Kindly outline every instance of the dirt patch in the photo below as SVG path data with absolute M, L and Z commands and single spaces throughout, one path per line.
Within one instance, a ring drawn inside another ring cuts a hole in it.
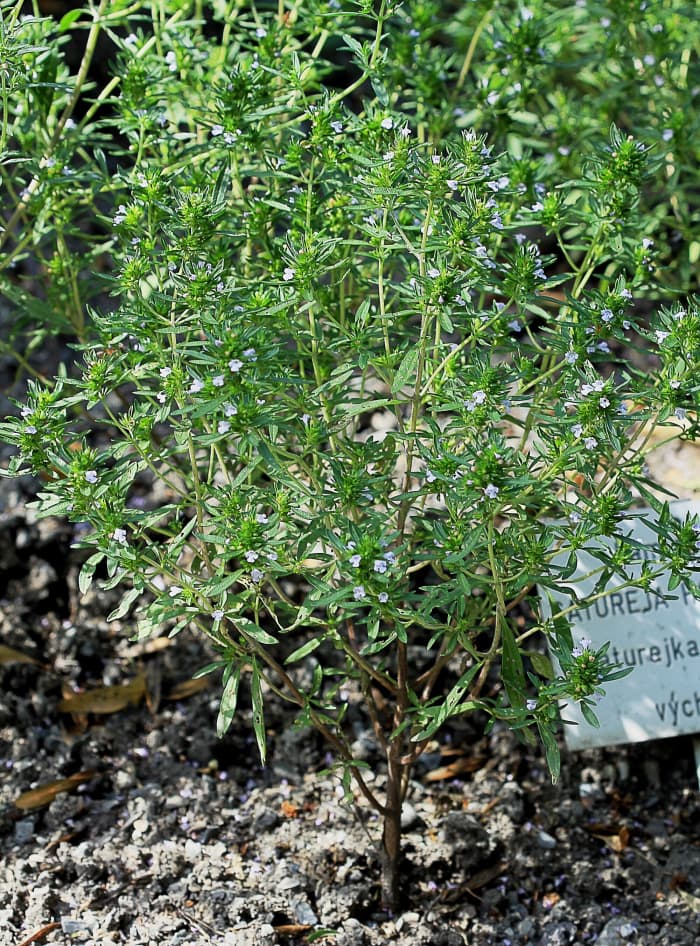
M 694 946 L 700 938 L 700 848 L 698 800 L 690 739 L 680 739 L 615 750 L 565 753 L 562 782 L 552 787 L 541 757 L 501 729 L 484 738 L 470 719 L 450 729 L 416 769 L 405 814 L 405 909 L 395 917 L 378 909 L 377 820 L 373 812 L 347 804 L 325 747 L 315 734 L 292 727 L 292 715 L 272 704 L 268 721 L 270 759 L 263 769 L 257 759 L 246 706 L 226 740 L 215 739 L 218 679 L 199 691 L 187 681 L 212 658 L 204 643 L 188 635 L 134 645 L 128 623 L 106 623 L 115 593 L 96 590 L 83 599 L 76 596 L 79 553 L 71 550 L 72 528 L 57 520 L 36 521 L 25 505 L 33 483 L 0 480 L 0 579 L 2 643 L 32 661 L 5 653 L 0 662 L 0 805 L 0 946 L 16 946 L 24 942 L 185 946 L 189 944 L 298 944 L 327 929 L 326 942 L 347 946 L 470 944 L 481 946 L 564 946 L 568 944 Z M 62 701 L 75 690 L 120 686 L 131 681 L 131 690 L 112 690 L 106 703 L 74 709 Z M 383 780 L 369 726 L 359 712 L 349 715 L 355 741 Z M 120 710 L 112 698 L 127 694 Z

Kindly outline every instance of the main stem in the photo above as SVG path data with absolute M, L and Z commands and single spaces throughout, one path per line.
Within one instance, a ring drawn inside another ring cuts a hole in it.
M 383 821 L 382 845 L 380 853 L 381 865 L 381 895 L 382 905 L 394 912 L 398 911 L 400 905 L 401 819 L 402 808 L 408 782 L 408 776 L 411 764 L 404 754 L 404 735 L 401 729 L 408 707 L 408 665 L 406 644 L 399 642 L 397 646 L 397 693 L 393 724 L 393 732 L 389 738 L 387 750 L 387 782 Z

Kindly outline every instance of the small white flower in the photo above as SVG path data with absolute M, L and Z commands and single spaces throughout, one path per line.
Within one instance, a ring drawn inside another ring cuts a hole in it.
M 223 387 L 225 379 L 223 375 L 217 375 L 212 378 L 212 385 L 215 387 Z
M 85 472 L 84 477 L 87 482 L 94 485 L 98 482 L 98 475 L 96 470 L 90 469 Z
M 493 484 L 489 483 L 484 489 L 484 493 L 489 499 L 494 499 L 498 496 L 499 492 L 499 488 Z
M 173 369 L 170 367 L 164 367 L 159 370 L 159 372 L 160 376 L 165 379 L 171 375 Z
M 212 612 L 212 618 L 215 622 L 219 622 L 223 619 L 224 615 L 224 610 L 217 609 Z
M 268 524 L 269 520 L 267 515 L 263 513 L 257 513 L 255 517 L 258 524 Z
M 440 274 L 440 270 L 434 267 L 427 270 L 427 275 L 431 278 L 437 278 Z
M 598 441 L 595 437 L 591 436 L 584 439 L 584 444 L 587 449 L 592 450 L 598 445 Z
M 661 344 L 668 338 L 670 333 L 665 331 L 660 330 L 656 330 L 655 334 L 658 343 Z
M 402 127 L 399 133 L 402 138 L 406 139 L 411 136 L 412 133 L 410 128 L 407 124 L 406 126 Z
M 195 394 L 201 391 L 204 387 L 204 383 L 199 379 L 194 379 L 189 388 L 189 393 Z
M 578 524 L 581 520 L 581 515 L 576 511 L 572 511 L 568 517 L 569 521 L 573 524 Z
M 514 319 L 508 323 L 508 328 L 517 333 L 522 330 L 522 326 L 518 319 Z
M 342 133 L 343 129 L 343 122 L 336 120 L 330 122 L 330 126 L 335 133 L 338 134 Z
M 578 360 L 578 353 L 572 351 L 568 351 L 565 356 L 565 361 L 570 365 L 575 364 Z
M 676 418 L 680 420 L 685 420 L 687 415 L 686 409 L 681 407 L 677 407 L 674 412 Z
M 535 710 L 538 704 L 536 699 L 528 699 L 526 702 L 526 709 L 531 712 Z
M 572 426 L 572 432 L 574 437 L 578 438 L 582 435 L 583 429 L 582 425 L 579 423 L 577 423 Z
M 383 558 L 391 565 L 395 565 L 397 560 L 394 552 L 389 551 L 384 553 L 383 554 Z
M 224 414 L 226 418 L 231 417 L 237 415 L 238 412 L 236 406 L 230 403 L 224 404 Z
M 620 295 L 623 299 L 630 300 L 632 297 L 632 293 L 629 289 L 625 288 L 624 288 L 620 291 Z
M 217 430 L 218 434 L 222 435 L 227 433 L 230 431 L 231 425 L 229 421 L 225 420 L 220 420 L 217 425 Z
M 219 136 L 223 134 L 224 130 L 223 126 L 219 124 L 214 124 L 211 129 L 211 135 L 215 137 Z
M 350 565 L 354 568 L 358 568 L 361 563 L 361 554 L 353 554 L 349 560 Z
M 256 33 L 256 37 L 260 38 L 264 38 L 267 34 L 267 30 L 263 27 L 258 27 L 255 32 Z
M 253 568 L 250 574 L 251 580 L 255 583 L 259 583 L 264 577 L 264 572 L 257 568 Z
M 599 406 L 604 409 L 610 406 L 610 400 L 605 396 L 604 396 L 599 399 Z
M 257 356 L 256 349 L 251 347 L 246 349 L 242 353 L 243 357 L 251 361 L 257 361 Z
M 601 309 L 601 318 L 603 322 L 608 323 L 615 317 L 611 309 L 607 308 Z
M 584 652 L 590 650 L 592 644 L 591 640 L 586 638 L 582 638 L 579 644 L 572 649 L 572 657 L 576 658 L 582 656 Z
M 174 598 L 178 596 L 183 590 L 181 586 L 176 585 L 172 585 L 169 590 L 169 596 Z
M 441 163 L 441 156 L 437 154 L 435 154 L 431 156 L 431 162 L 435 165 L 437 165 Z
M 353 588 L 353 596 L 355 600 L 363 600 L 366 596 L 366 592 L 364 586 L 358 585 Z
M 159 403 L 164 404 L 167 400 L 167 393 L 163 391 L 156 393 L 156 399 L 157 399 Z
M 387 562 L 383 559 L 375 559 L 373 565 L 373 570 L 381 575 L 387 571 Z
M 259 553 L 254 550 L 248 550 L 243 554 L 247 562 L 253 564 L 259 557 Z
M 425 476 L 426 482 L 431 483 L 433 483 L 436 479 L 436 475 L 432 471 L 428 469 L 426 472 Z
M 24 431 L 28 434 L 36 434 L 37 432 L 37 427 L 31 424 L 25 426 Z
M 116 213 L 113 219 L 114 226 L 122 224 L 126 217 L 127 209 L 124 204 L 120 204 Z
M 662 133 L 662 139 L 666 142 L 670 141 L 674 135 L 673 129 L 667 128 Z
M 388 593 L 383 591 L 378 594 L 378 601 L 381 603 L 387 603 L 389 598 L 389 597 Z
M 115 528 L 112 534 L 112 539 L 119 544 L 126 545 L 128 544 L 127 537 L 127 533 L 125 529 L 121 528 Z
M 239 359 L 234 358 L 228 362 L 228 366 L 231 372 L 236 373 L 240 371 L 243 366 L 243 362 Z
M 283 272 L 283 281 L 289 281 L 293 280 L 295 276 L 295 272 L 294 268 L 290 267 L 286 267 Z
M 383 119 L 381 123 L 381 127 L 386 130 L 390 130 L 394 127 L 394 123 L 393 118 L 389 117 Z
M 165 55 L 165 60 L 168 65 L 169 71 L 173 72 L 177 71 L 177 59 L 175 51 L 171 50 Z
M 446 181 L 446 183 L 448 188 L 453 191 L 457 191 L 459 187 L 458 181 L 451 179 L 450 179 Z

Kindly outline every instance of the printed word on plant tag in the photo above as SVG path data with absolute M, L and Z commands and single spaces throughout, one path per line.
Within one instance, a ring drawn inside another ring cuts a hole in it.
M 614 577 L 607 589 L 608 593 L 589 604 L 569 613 L 574 642 L 589 641 L 593 651 L 610 641 L 608 654 L 611 662 L 632 668 L 631 674 L 611 683 L 595 709 L 600 725 L 597 729 L 587 723 L 576 705 L 569 702 L 560 709 L 564 725 L 566 742 L 571 750 L 635 742 L 700 732 L 700 604 L 682 584 L 673 590 L 674 600 L 667 600 L 654 593 L 626 586 L 622 578 Z M 590 595 L 600 573 L 601 562 L 590 552 L 578 551 L 578 569 L 566 584 L 576 587 L 579 599 Z M 654 521 L 653 510 L 639 510 L 642 519 L 635 518 L 621 524 L 640 543 L 637 573 L 657 537 L 645 520 Z M 700 504 L 691 502 L 671 503 L 671 513 L 678 518 L 700 511 Z M 668 577 L 661 576 L 654 585 L 655 590 L 668 593 Z M 570 598 L 553 594 L 554 599 L 563 609 L 570 606 Z

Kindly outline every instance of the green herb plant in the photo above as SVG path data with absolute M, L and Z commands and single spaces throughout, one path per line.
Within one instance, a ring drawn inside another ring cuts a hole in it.
M 694 299 L 646 305 L 660 290 L 650 271 L 647 200 L 662 159 L 648 142 L 616 127 L 595 139 L 579 175 L 554 180 L 546 163 L 494 149 L 485 137 L 467 128 L 431 137 L 417 95 L 386 83 L 412 5 L 331 2 L 274 9 L 226 5 L 219 44 L 202 32 L 200 18 L 165 28 L 166 4 L 158 4 L 156 59 L 139 53 L 150 40 L 140 28 L 120 38 L 121 93 L 111 102 L 130 149 L 111 181 L 120 201 L 111 214 L 114 306 L 94 312 L 75 380 L 32 381 L 16 416 L 1 424 L 2 438 L 18 447 L 7 473 L 43 475 L 38 512 L 90 524 L 79 543 L 89 551 L 79 579 L 84 592 L 99 573 L 104 587 L 126 589 L 112 619 L 138 613 L 138 637 L 193 627 L 209 639 L 217 658 L 200 672 L 223 674 L 218 734 L 232 726 L 241 689 L 246 691 L 261 760 L 266 754 L 265 700 L 287 700 L 328 742 L 348 792 L 355 791 L 379 815 L 380 900 L 395 910 L 400 902 L 401 813 L 414 763 L 449 719 L 478 711 L 531 742 L 540 738 L 553 778 L 559 773 L 558 703 L 574 700 L 595 725 L 595 702 L 622 671 L 571 633 L 570 613 L 622 587 L 650 588 L 663 571 L 697 595 L 698 521 L 670 517 L 643 464 L 651 433 L 662 422 L 696 438 L 700 355 L 700 309 Z M 345 717 L 353 685 L 386 760 L 381 777 L 367 778 L 367 764 L 354 757 Z M 634 541 L 621 526 L 640 499 L 658 512 L 658 541 L 639 572 Z M 599 560 L 595 590 L 577 595 L 576 552 L 585 547 Z M 147 510 L 132 501 L 136 477 L 158 485 L 163 504 Z M 537 589 L 568 595 L 571 604 L 542 611 Z M 545 637 L 559 660 L 556 672 L 534 643 Z M 177 76 L 185 77 L 192 105 L 178 95 Z

